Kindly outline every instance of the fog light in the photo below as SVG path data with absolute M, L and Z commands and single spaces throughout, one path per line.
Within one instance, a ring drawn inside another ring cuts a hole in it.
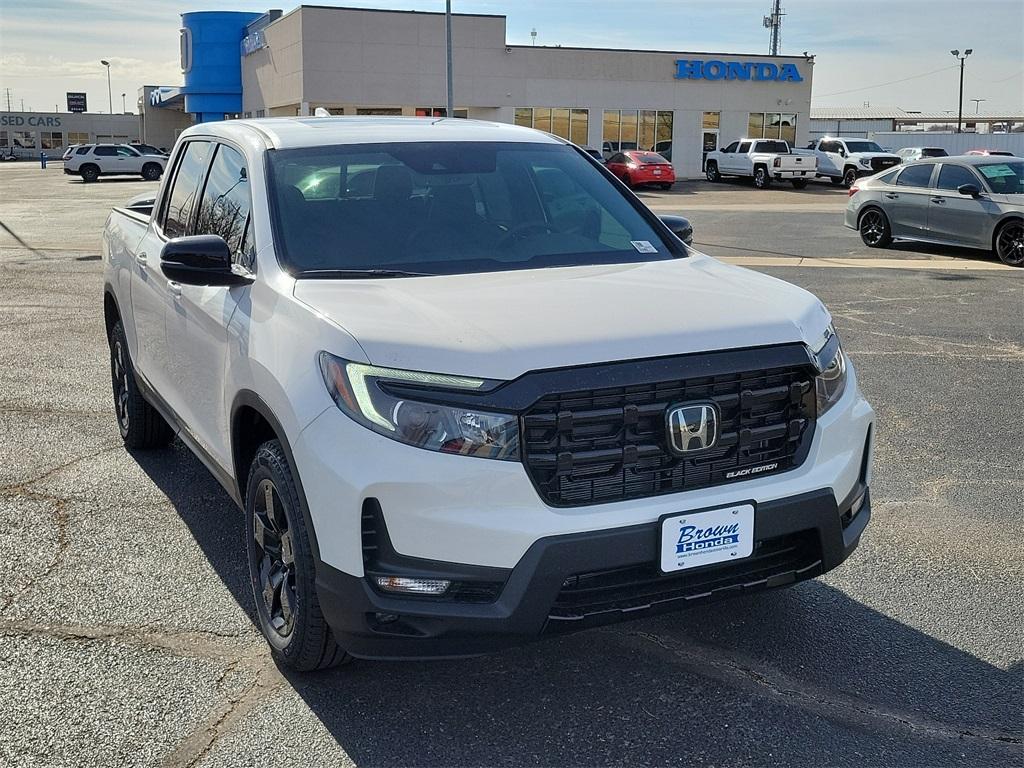
M 856 516 L 862 508 L 866 498 L 866 492 L 860 495 L 854 502 L 851 506 L 850 512 L 851 516 Z
M 444 594 L 452 583 L 448 580 L 438 579 L 410 578 L 395 576 L 376 576 L 375 580 L 378 587 L 382 590 L 388 592 L 414 594 L 439 595 Z

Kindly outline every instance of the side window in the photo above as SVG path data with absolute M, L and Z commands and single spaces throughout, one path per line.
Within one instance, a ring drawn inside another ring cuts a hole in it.
M 138 153 L 128 147 L 124 146 L 119 146 L 121 147 L 117 147 L 117 154 L 121 156 L 128 157 L 137 157 Z
M 621 153 L 616 153 L 609 158 L 608 163 L 621 164 L 625 162 L 625 156 Z
M 197 195 L 207 166 L 211 148 L 208 141 L 191 141 L 183 149 L 172 186 L 169 193 L 163 227 L 165 235 L 170 238 L 179 237 L 189 234 L 189 226 Z
M 87 146 L 85 147 L 81 147 L 76 150 L 76 155 L 85 155 L 89 153 L 92 148 Z
M 959 186 L 966 184 L 974 185 L 980 189 L 981 185 L 972 172 L 964 166 L 949 164 L 943 164 L 940 169 L 938 180 L 936 186 L 939 189 L 956 191 Z
M 738 142 L 733 142 L 721 151 L 724 153 L 732 153 L 736 152 L 738 146 Z
M 102 145 L 100 146 L 96 146 L 93 152 L 94 156 L 117 156 L 117 150 L 114 146 L 106 145 Z
M 913 165 L 904 169 L 897 179 L 896 186 L 927 187 L 934 167 L 934 164 L 925 164 L 921 165 Z
M 243 239 L 251 205 L 251 200 L 244 157 L 235 149 L 226 145 L 219 145 L 212 163 L 200 203 L 195 225 L 193 229 L 194 233 L 219 235 L 226 241 L 236 263 L 248 264 L 243 257 Z
M 899 172 L 900 169 L 897 169 L 886 173 L 875 178 L 877 180 L 889 185 L 893 184 L 896 176 Z
M 738 152 L 741 154 L 745 154 L 749 152 L 751 144 L 750 142 L 743 142 L 739 144 Z

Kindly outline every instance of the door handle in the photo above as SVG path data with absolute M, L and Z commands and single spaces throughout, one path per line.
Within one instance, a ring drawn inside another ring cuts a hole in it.
M 946 203 L 945 202 L 945 198 L 941 197 L 934 197 L 930 198 L 931 202 L 942 204 Z
M 182 293 L 182 285 L 175 281 L 168 281 L 167 285 L 170 293 L 175 299 L 180 298 Z
M 136 255 L 135 259 L 137 263 L 141 268 L 145 269 L 147 265 L 147 255 L 144 253 L 140 253 Z
M 886 192 L 885 197 L 889 199 L 898 199 L 899 195 L 895 193 L 887 193 Z

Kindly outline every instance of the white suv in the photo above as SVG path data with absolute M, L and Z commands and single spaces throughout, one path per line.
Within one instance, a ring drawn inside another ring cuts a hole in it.
M 144 180 L 154 181 L 159 180 L 165 169 L 168 157 L 162 155 L 152 154 L 145 154 L 132 146 L 123 144 L 85 144 L 69 148 L 64 154 L 64 173 L 70 175 L 78 175 L 86 182 L 95 182 L 102 176 L 127 175 L 140 175 Z
M 408 658 L 463 655 L 812 578 L 838 565 L 854 550 L 868 521 L 873 416 L 821 302 L 800 288 L 696 253 L 585 151 L 540 131 L 475 121 L 386 118 L 284 118 L 201 124 L 182 133 L 157 198 L 111 213 L 103 240 L 106 319 L 117 420 L 126 446 L 163 447 L 176 435 L 197 454 L 245 512 L 248 559 L 259 624 L 278 657 L 296 669 L 315 669 L 357 657 Z

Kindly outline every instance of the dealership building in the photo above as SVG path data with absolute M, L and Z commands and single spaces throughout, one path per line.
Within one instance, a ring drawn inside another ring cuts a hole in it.
M 139 115 L 129 114 L 10 112 L 0 112 L 0 150 L 5 154 L 10 152 L 23 157 L 36 157 L 42 151 L 50 157 L 59 156 L 67 145 L 95 142 L 126 143 L 139 141 Z
M 783 138 L 797 143 L 808 139 L 813 57 L 508 45 L 505 16 L 457 14 L 452 16 L 454 116 L 513 123 L 547 131 L 608 153 L 622 148 L 656 149 L 670 158 L 681 176 L 699 175 L 706 152 L 741 136 Z M 140 97 L 145 142 L 167 145 L 186 123 L 228 118 L 312 115 L 319 106 L 336 115 L 444 116 L 446 98 L 445 16 L 441 13 L 302 6 L 287 13 L 194 12 L 181 15 L 182 86 L 148 87 Z

